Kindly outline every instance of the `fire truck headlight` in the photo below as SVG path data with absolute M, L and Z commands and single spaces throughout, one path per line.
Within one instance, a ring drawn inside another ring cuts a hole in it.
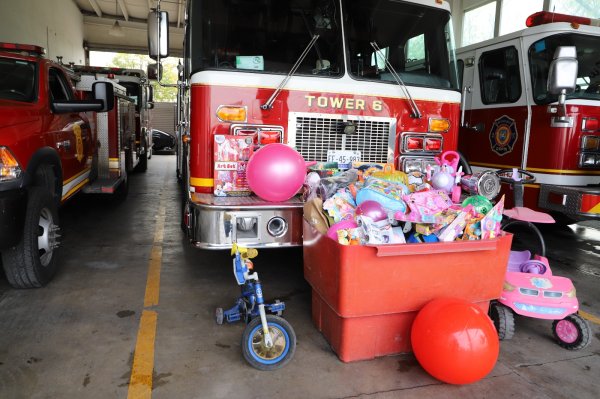
M 16 159 L 7 147 L 0 146 L 0 181 L 7 181 L 16 179 L 20 177 L 22 170 L 17 160 Z
M 429 121 L 429 132 L 446 132 L 449 130 L 450 126 L 450 122 L 448 119 L 442 118 L 430 118 Z
M 243 106 L 222 105 L 217 108 L 216 114 L 217 118 L 224 122 L 247 122 L 247 107 Z
M 581 156 L 580 167 L 593 167 L 599 165 L 600 165 L 600 154 L 590 153 L 583 153 Z

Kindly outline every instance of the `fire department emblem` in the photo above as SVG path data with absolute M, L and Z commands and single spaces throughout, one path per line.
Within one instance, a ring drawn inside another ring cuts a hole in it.
M 495 120 L 491 128 L 489 137 L 492 151 L 501 156 L 505 155 L 513 151 L 513 148 L 517 140 L 518 136 L 515 120 L 505 115 Z
M 81 128 L 79 124 L 75 124 L 73 127 L 73 131 L 75 136 L 76 142 L 76 159 L 80 162 L 82 161 L 83 157 L 83 145 Z

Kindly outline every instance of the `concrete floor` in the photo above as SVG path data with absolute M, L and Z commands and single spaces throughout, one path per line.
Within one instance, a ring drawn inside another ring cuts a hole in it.
M 303 278 L 301 249 L 261 250 L 256 262 L 267 298 L 281 298 L 287 305 L 285 315 L 296 331 L 298 342 L 295 358 L 284 368 L 274 372 L 260 372 L 247 365 L 241 356 L 242 323 L 218 326 L 213 320 L 214 308 L 231 306 L 238 293 L 231 271 L 231 262 L 228 253 L 199 251 L 188 245 L 180 229 L 180 195 L 175 178 L 175 157 L 168 155 L 156 155 L 150 160 L 147 174 L 132 175 L 128 200 L 120 205 L 108 204 L 105 198 L 79 195 L 62 208 L 61 215 L 64 232 L 64 244 L 59 254 L 60 271 L 52 283 L 43 289 L 13 291 L 0 276 L 0 398 L 127 398 L 149 269 L 158 223 L 162 228 L 161 203 L 165 210 L 163 237 L 154 248 L 162 252 L 159 304 L 146 306 L 145 311 L 157 314 L 156 335 L 153 344 L 138 349 L 153 367 L 152 398 L 413 398 L 596 398 L 600 397 L 600 325 L 596 324 L 600 313 L 600 223 L 545 229 L 550 259 L 555 274 L 566 275 L 575 281 L 582 310 L 596 319 L 590 323 L 594 337 L 591 346 L 581 351 L 573 352 L 562 349 L 552 341 L 551 322 L 518 318 L 516 336 L 510 341 L 502 342 L 499 360 L 495 368 L 485 379 L 467 386 L 453 386 L 441 383 L 428 375 L 411 355 L 391 356 L 347 364 L 340 362 L 311 321 L 310 288 Z

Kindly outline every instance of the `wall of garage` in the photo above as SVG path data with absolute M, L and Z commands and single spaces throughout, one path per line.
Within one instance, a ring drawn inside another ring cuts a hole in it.
M 0 16 L 0 41 L 7 42 L 38 45 L 44 47 L 48 58 L 55 60 L 57 56 L 62 56 L 64 63 L 73 62 L 80 65 L 85 63 L 83 44 L 84 37 L 83 18 L 76 4 L 71 0 L 28 0 L 8 1 L 2 0 Z

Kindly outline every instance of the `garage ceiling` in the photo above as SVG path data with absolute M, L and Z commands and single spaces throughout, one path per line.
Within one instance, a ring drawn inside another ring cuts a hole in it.
M 156 7 L 157 0 L 74 0 L 83 15 L 84 31 L 84 39 L 89 50 L 104 51 L 113 51 L 147 54 L 147 16 L 151 9 Z M 171 55 L 180 57 L 182 55 L 183 31 L 184 18 L 187 0 L 166 0 L 161 2 L 161 10 L 169 12 L 170 30 L 170 51 Z M 109 34 L 116 20 L 123 31 L 121 36 L 116 36 Z

